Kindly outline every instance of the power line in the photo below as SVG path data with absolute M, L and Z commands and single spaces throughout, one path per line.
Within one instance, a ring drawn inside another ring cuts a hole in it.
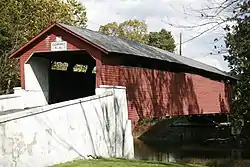
M 179 51 L 181 56 L 182 54 L 182 33 L 180 31 L 180 50 Z

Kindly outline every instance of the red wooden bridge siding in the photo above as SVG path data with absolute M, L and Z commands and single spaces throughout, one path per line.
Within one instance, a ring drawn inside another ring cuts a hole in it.
M 207 114 L 216 113 L 229 113 L 230 93 L 230 85 L 223 82 L 215 81 L 205 77 L 194 74 L 182 73 L 176 73 L 156 70 L 154 69 L 148 69 L 132 67 L 111 66 L 107 65 L 102 65 L 101 72 L 101 84 L 108 85 L 118 85 L 127 87 L 127 93 L 129 112 L 129 117 L 132 121 L 136 121 L 141 117 L 166 116 L 173 115 Z

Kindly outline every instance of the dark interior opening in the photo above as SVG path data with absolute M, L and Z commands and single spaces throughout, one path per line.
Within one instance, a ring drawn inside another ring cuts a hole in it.
M 49 76 L 49 104 L 51 104 L 74 99 L 90 96 L 95 94 L 96 76 L 95 71 L 96 61 L 85 51 L 66 51 L 64 52 L 55 52 L 45 53 L 44 55 L 50 61 Z

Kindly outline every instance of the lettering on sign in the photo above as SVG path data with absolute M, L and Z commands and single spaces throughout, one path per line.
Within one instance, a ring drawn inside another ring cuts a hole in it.
M 63 51 L 67 50 L 67 42 L 65 41 L 57 41 L 55 42 L 51 42 L 51 51 Z

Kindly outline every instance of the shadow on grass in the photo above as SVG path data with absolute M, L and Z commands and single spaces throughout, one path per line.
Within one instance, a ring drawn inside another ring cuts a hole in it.
M 99 158 L 101 164 L 101 162 L 108 162 L 121 163 L 123 162 L 127 164 L 128 165 L 133 165 L 135 162 L 136 164 L 140 163 L 139 167 L 140 166 L 144 164 L 159 165 L 163 166 L 178 167 L 192 167 L 197 166 L 199 165 L 195 165 L 183 163 L 170 163 L 158 162 L 148 161 L 136 160 L 121 158 L 105 159 L 107 158 Z M 96 161 L 94 160 L 89 160 L 92 161 Z
M 133 160 L 129 160 L 121 158 L 105 159 L 107 158 L 99 158 L 101 159 L 89 160 L 77 160 L 63 164 L 52 166 L 53 167 L 82 167 L 86 166 L 101 167 L 107 167 L 105 166 L 112 167 L 123 167 L 127 166 L 136 167 L 147 167 L 151 166 L 164 167 L 162 166 L 171 167 L 204 167 L 204 166 L 188 164 L 180 163 L 169 163 L 157 162 L 147 161 Z

